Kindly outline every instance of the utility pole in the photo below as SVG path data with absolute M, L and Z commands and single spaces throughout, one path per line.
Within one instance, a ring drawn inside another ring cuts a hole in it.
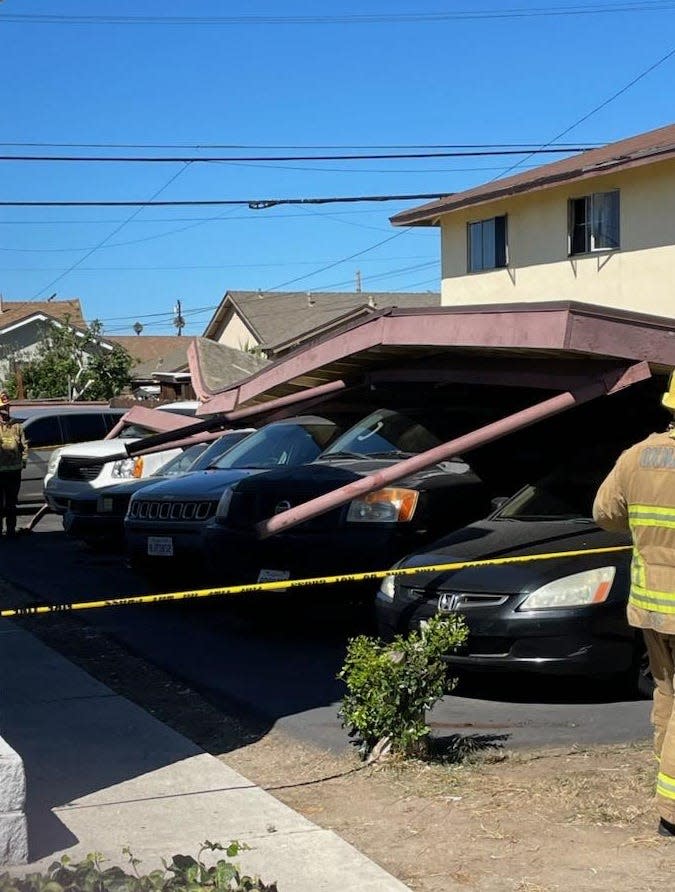
M 360 270 L 356 270 L 356 292 L 359 293 L 362 291 L 361 282 L 361 274 Z
M 182 335 L 182 330 L 185 325 L 185 321 L 182 315 L 182 311 L 181 302 L 179 298 L 176 303 L 174 310 L 174 319 L 173 323 L 177 330 L 178 337 Z

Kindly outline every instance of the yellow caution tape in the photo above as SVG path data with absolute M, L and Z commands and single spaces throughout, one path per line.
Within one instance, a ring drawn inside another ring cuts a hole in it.
M 275 591 L 306 586 L 377 580 L 389 576 L 405 576 L 428 572 L 440 572 L 479 567 L 504 565 L 589 555 L 606 554 L 632 550 L 631 545 L 540 554 L 449 563 L 345 574 L 340 575 L 228 586 L 204 589 L 96 600 L 83 602 L 30 606 L 1 610 L 0 617 L 4 618 L 68 612 L 89 609 L 147 604 L 203 598 L 225 595 L 237 595 L 263 591 Z

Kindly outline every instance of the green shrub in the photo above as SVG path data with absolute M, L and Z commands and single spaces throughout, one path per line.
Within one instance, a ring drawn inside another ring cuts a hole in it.
M 123 850 L 128 858 L 133 873 L 129 873 L 118 867 L 103 868 L 105 858 L 99 853 L 89 854 L 82 862 L 72 864 L 67 856 L 52 864 L 46 873 L 32 873 L 23 878 L 12 877 L 6 873 L 0 875 L 0 892 L 202 892 L 206 890 L 222 890 L 226 892 L 277 892 L 276 883 L 265 884 L 259 878 L 242 875 L 235 863 L 221 859 L 211 866 L 206 866 L 201 857 L 205 851 L 224 851 L 230 859 L 247 846 L 234 841 L 225 848 L 221 844 L 205 841 L 196 857 L 175 854 L 169 863 L 163 860 L 164 870 L 155 870 L 142 876 L 138 870 L 139 862 L 127 849 Z
M 448 679 L 446 665 L 442 658 L 466 640 L 467 630 L 463 620 L 458 616 L 444 617 L 437 615 L 423 625 L 419 632 L 412 632 L 407 637 L 397 636 L 391 644 L 366 636 L 360 636 L 349 641 L 345 663 L 338 677 L 346 683 L 347 693 L 342 702 L 340 713 L 343 725 L 355 739 L 363 758 L 370 754 L 376 745 L 390 745 L 392 751 L 407 756 L 423 756 L 427 754 L 430 729 L 426 723 L 426 712 L 446 693 L 455 688 L 456 680 Z

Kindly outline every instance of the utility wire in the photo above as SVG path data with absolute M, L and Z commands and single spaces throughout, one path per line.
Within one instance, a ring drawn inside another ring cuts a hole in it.
M 393 235 L 363 250 L 350 255 L 342 259 L 326 265 L 312 272 L 286 281 L 265 290 L 265 292 L 278 291 L 290 285 L 314 276 L 355 258 L 363 255 L 395 239 L 401 235 L 405 234 L 411 231 L 410 229 L 403 229 Z
M 0 155 L 0 162 L 133 163 L 233 163 L 305 162 L 367 160 L 388 160 L 478 157 L 520 155 L 527 152 L 529 157 L 538 154 L 556 154 L 587 151 L 586 147 L 581 146 L 563 147 L 548 147 L 528 149 L 500 149 L 383 153 L 325 154 L 317 155 L 203 156 L 167 156 L 69 155 Z
M 282 16 L 260 15 L 238 16 L 148 16 L 102 15 L 22 14 L 2 14 L 0 22 L 24 24 L 89 25 L 101 25 L 220 26 L 305 25 L 431 24 L 448 21 L 545 17 L 668 11 L 675 8 L 675 3 L 662 0 L 632 0 L 632 2 L 616 2 L 608 4 L 588 3 L 581 5 L 548 6 L 528 8 L 520 7 L 481 10 L 469 9 L 438 13 L 389 13 L 300 16 L 296 15 Z
M 640 73 L 617 91 L 571 124 L 547 142 L 542 148 L 548 147 L 567 134 L 625 93 L 637 83 L 657 68 L 663 64 L 675 55 L 675 47 Z M 533 153 L 531 153 L 521 160 L 504 171 L 499 177 L 502 178 L 525 163 L 531 158 Z
M 123 229 L 125 225 L 136 217 L 143 209 L 147 205 L 143 204 L 137 210 L 132 213 L 130 217 L 122 222 L 102 240 L 96 245 L 85 253 L 81 258 L 70 266 L 54 279 L 34 294 L 32 300 L 36 299 L 43 293 L 51 288 L 79 266 L 91 256 L 100 248 L 104 246 L 107 242 Z M 186 163 L 161 187 L 151 197 L 150 202 L 168 188 L 190 165 Z
M 231 200 L 220 199 L 156 201 L 155 196 L 161 193 L 167 186 L 164 186 L 149 199 L 141 200 L 106 201 L 102 200 L 81 201 L 63 200 L 13 201 L 1 200 L 0 207 L 136 207 L 141 209 L 147 207 L 221 206 L 247 206 L 253 210 L 267 209 L 272 207 L 286 205 L 317 205 L 339 203 L 378 202 L 437 199 L 450 197 L 451 193 L 439 191 L 434 193 L 392 195 L 373 195 L 285 199 L 245 199 Z M 114 235 L 136 215 L 135 213 L 108 237 Z M 166 185 L 168 186 L 176 177 L 174 176 Z
M 355 149 L 372 150 L 476 150 L 499 149 L 519 149 L 523 151 L 540 148 L 542 142 L 534 143 L 425 144 L 406 144 L 336 145 L 332 144 L 320 145 L 225 144 L 200 142 L 192 143 L 153 144 L 145 143 L 68 143 L 36 142 L 0 142 L 0 147 L 7 148 L 68 148 L 123 149 L 154 149 L 231 150 L 271 150 L 318 151 Z M 605 144 L 597 141 L 583 144 L 583 150 Z M 565 148 L 571 151 L 576 144 L 559 144 L 560 148 Z

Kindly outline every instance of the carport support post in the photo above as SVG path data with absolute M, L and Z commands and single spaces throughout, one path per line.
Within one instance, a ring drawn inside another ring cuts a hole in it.
M 458 455 L 462 455 L 478 447 L 614 390 L 621 389 L 651 374 L 645 362 L 629 368 L 622 368 L 601 378 L 593 380 L 576 390 L 562 393 L 404 461 L 353 482 L 260 522 L 255 528 L 260 539 L 264 539 L 362 496 L 395 482 L 406 476 Z

